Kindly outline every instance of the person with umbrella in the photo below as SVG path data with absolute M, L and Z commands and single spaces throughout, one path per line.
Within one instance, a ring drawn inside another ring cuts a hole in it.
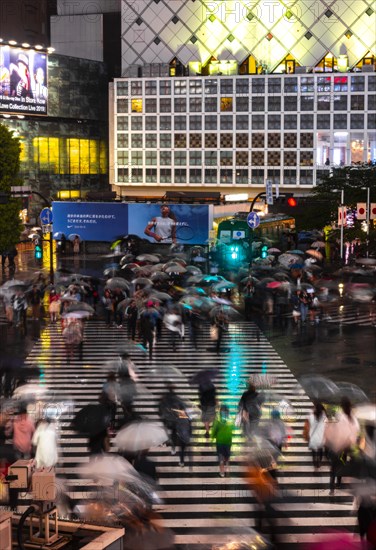
M 228 331 L 228 317 L 223 307 L 219 307 L 215 314 L 213 321 L 213 325 L 214 325 L 217 331 L 216 345 L 215 349 L 218 356 L 221 350 L 221 343 L 223 338 L 223 334 Z
M 32 443 L 35 448 L 35 459 L 37 468 L 52 468 L 58 463 L 58 456 L 57 435 L 55 422 L 48 417 L 45 418 L 41 419 L 37 426 L 33 436 Z
M 173 351 L 176 351 L 176 343 L 178 339 L 181 339 L 182 335 L 182 318 L 178 313 L 176 308 L 173 308 L 165 313 L 163 320 L 165 326 L 170 336 Z
M 127 320 L 127 324 L 128 336 L 131 340 L 135 341 L 136 337 L 136 332 L 138 317 L 138 310 L 136 302 L 133 298 L 125 310 L 125 316 Z
M 308 448 L 312 451 L 313 464 L 315 469 L 319 469 L 323 458 L 324 444 L 324 436 L 327 417 L 325 408 L 320 401 L 314 401 L 314 406 L 313 410 L 309 415 L 305 425 L 306 435 L 308 442 Z
M 111 326 L 113 310 L 114 307 L 111 292 L 108 288 L 104 290 L 104 293 L 101 300 L 104 312 L 105 318 L 105 322 L 108 328 L 109 327 Z
M 264 401 L 264 397 L 262 394 L 257 392 L 255 385 L 250 381 L 247 390 L 242 395 L 238 405 L 238 413 L 241 418 L 244 435 L 249 437 L 254 433 L 258 426 L 262 413 L 262 405 Z
M 72 318 L 65 327 L 62 332 L 62 336 L 64 340 L 66 348 L 67 358 L 67 362 L 70 363 L 71 359 L 73 359 L 76 348 L 79 352 L 79 360 L 82 360 L 83 356 L 83 331 L 84 329 L 82 319 Z M 67 316 L 70 314 L 66 314 L 65 320 L 67 320 Z
M 39 320 L 41 304 L 42 297 L 42 293 L 41 292 L 38 288 L 36 284 L 34 284 L 30 293 L 29 298 L 30 303 L 32 307 L 32 319 L 35 320 Z
M 109 451 L 109 443 L 108 430 L 111 420 L 109 412 L 107 407 L 99 402 L 96 404 L 89 404 L 83 407 L 75 416 L 72 422 L 72 429 L 85 436 L 88 438 L 88 449 L 90 455 L 97 455 Z
M 125 294 L 120 287 L 117 287 L 113 290 L 112 295 L 112 301 L 114 314 L 114 318 L 116 325 L 118 328 L 122 328 L 123 316 L 121 308 L 118 307 L 120 303 L 124 300 L 125 300 L 126 296 Z
M 147 345 L 149 346 L 149 359 L 152 359 L 153 348 L 155 332 L 157 321 L 159 315 L 157 310 L 153 306 L 153 301 L 149 300 L 146 305 L 146 307 L 140 316 L 140 331 L 144 348 L 146 349 Z
M 176 393 L 173 385 L 169 383 L 166 394 L 161 399 L 159 403 L 159 415 L 170 434 L 171 450 L 171 454 L 175 455 L 177 446 L 180 446 L 180 466 L 184 466 L 185 452 L 186 448 L 190 441 L 191 435 L 191 421 L 186 411 L 187 407 L 184 402 Z
M 114 372 L 110 372 L 107 376 L 106 380 L 102 387 L 102 393 L 100 398 L 100 402 L 108 408 L 111 420 L 110 425 L 111 429 L 115 428 L 116 413 L 117 409 L 117 404 L 119 399 L 120 393 L 120 386 L 116 379 L 116 375 Z
M 32 438 L 35 431 L 35 425 L 28 413 L 26 406 L 23 405 L 16 414 L 12 422 L 13 442 L 13 446 L 16 453 L 17 459 L 28 459 L 31 457 L 32 449 Z
M 219 473 L 220 477 L 224 477 L 228 472 L 228 467 L 231 453 L 232 439 L 235 426 L 233 422 L 229 421 L 229 410 L 227 406 L 223 405 L 220 408 L 219 415 L 214 421 L 211 432 L 211 437 L 215 440 L 218 459 L 219 461 Z
M 14 320 L 16 327 L 22 326 L 26 335 L 27 329 L 27 323 L 26 314 L 28 305 L 27 302 L 26 297 L 24 293 L 21 289 L 17 289 L 15 294 L 12 298 L 13 314 Z
M 216 392 L 216 388 L 209 376 L 206 381 L 204 380 L 200 383 L 198 389 L 199 395 L 199 399 L 201 411 L 201 418 L 205 428 L 205 437 L 208 438 L 209 434 L 210 427 L 214 420 L 216 415 L 216 407 L 217 403 Z

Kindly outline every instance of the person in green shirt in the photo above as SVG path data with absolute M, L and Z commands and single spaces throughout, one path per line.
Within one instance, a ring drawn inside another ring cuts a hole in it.
M 231 453 L 232 438 L 234 427 L 235 429 L 234 423 L 229 420 L 229 410 L 227 406 L 223 405 L 220 407 L 219 416 L 215 420 L 212 427 L 211 434 L 212 439 L 216 441 L 216 446 L 219 463 L 219 473 L 220 477 L 225 477 L 226 473 L 228 473 L 228 466 Z

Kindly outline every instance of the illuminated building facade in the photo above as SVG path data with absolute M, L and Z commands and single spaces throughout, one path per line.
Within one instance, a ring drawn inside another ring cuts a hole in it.
M 110 182 L 119 193 L 125 195 L 158 195 L 161 190 L 188 187 L 227 192 L 252 191 L 263 186 L 266 178 L 289 188 L 309 189 L 330 166 L 376 160 L 376 96 L 375 49 L 376 31 L 375 3 L 370 0 L 343 1 L 299 0 L 288 4 L 275 0 L 246 1 L 162 0 L 122 1 L 122 79 L 115 79 L 110 99 Z

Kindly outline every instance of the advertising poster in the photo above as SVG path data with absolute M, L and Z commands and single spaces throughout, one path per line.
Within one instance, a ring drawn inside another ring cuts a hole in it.
M 96 241 L 111 242 L 120 236 L 128 234 L 128 205 L 124 203 L 106 203 L 84 202 L 53 202 L 52 210 L 53 212 L 53 230 L 54 238 L 58 239 L 57 235 L 62 232 L 67 238 L 71 240 L 73 235 L 78 235 L 82 241 Z
M 47 115 L 48 92 L 47 69 L 47 54 L 27 49 L 23 49 L 7 46 L 0 46 L 0 112 L 11 114 L 30 114 Z
M 211 226 L 210 205 L 164 204 L 138 204 L 129 204 L 129 234 L 133 234 L 146 239 L 153 243 L 167 244 L 172 243 L 178 243 L 190 245 L 202 245 L 207 243 Z

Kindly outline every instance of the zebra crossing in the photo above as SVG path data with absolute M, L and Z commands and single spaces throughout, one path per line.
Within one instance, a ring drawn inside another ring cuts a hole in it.
M 152 360 L 136 345 L 132 357 L 136 365 L 140 389 L 134 404 L 138 413 L 149 420 L 158 420 L 158 401 L 165 392 L 167 383 L 172 382 L 181 397 L 193 403 L 198 401 L 197 388 L 188 384 L 189 378 L 202 368 L 219 367 L 220 374 L 215 381 L 220 402 L 226 403 L 234 414 L 246 381 L 251 374 L 270 375 L 278 381 L 273 388 L 273 399 L 279 396 L 290 403 L 283 417 L 293 431 L 288 447 L 284 450 L 278 477 L 282 500 L 277 504 L 279 548 L 293 549 L 304 543 L 314 543 L 321 531 L 327 529 L 345 529 L 355 530 L 356 522 L 352 509 L 352 498 L 346 478 L 342 490 L 338 490 L 334 498 L 329 496 L 329 467 L 325 463 L 319 471 L 314 471 L 310 453 L 302 436 L 304 421 L 311 407 L 310 399 L 301 391 L 296 379 L 256 325 L 248 322 L 231 323 L 223 345 L 225 351 L 217 357 L 210 339 L 209 326 L 204 326 L 197 350 L 192 347 L 188 337 L 173 352 L 166 334 L 156 343 Z M 163 525 L 175 532 L 175 548 L 179 550 L 206 550 L 239 537 L 246 537 L 255 526 L 257 511 L 257 503 L 244 478 L 247 461 L 247 451 L 240 430 L 235 433 L 229 476 L 219 478 L 215 446 L 206 436 L 200 417 L 193 420 L 193 435 L 189 451 L 189 463 L 184 467 L 179 466 L 178 455 L 172 456 L 169 446 L 150 449 L 150 457 L 156 464 L 160 482 L 159 495 L 163 502 L 155 506 L 163 519 Z M 29 365 L 38 365 L 41 370 L 40 383 L 45 383 L 51 390 L 51 402 L 67 405 L 62 407 L 59 422 L 60 458 L 56 469 L 59 476 L 65 478 L 70 496 L 75 503 L 82 502 L 94 495 L 97 488 L 93 480 L 78 478 L 77 468 L 89 460 L 86 438 L 71 430 L 71 418 L 85 405 L 97 401 L 109 367 L 105 363 L 116 358 L 127 343 L 127 330 L 108 327 L 101 320 L 89 320 L 86 325 L 82 360 L 75 359 L 68 364 L 60 327 L 56 324 L 47 326 L 26 360 Z M 271 403 L 266 402 L 263 410 L 266 416 Z
M 325 311 L 319 318 L 320 322 L 327 323 L 331 325 L 356 325 L 360 327 L 376 327 L 376 308 L 374 304 L 360 304 L 352 303 L 338 304 L 336 303 L 325 306 Z M 288 319 L 293 317 L 292 313 L 288 313 L 287 315 Z

